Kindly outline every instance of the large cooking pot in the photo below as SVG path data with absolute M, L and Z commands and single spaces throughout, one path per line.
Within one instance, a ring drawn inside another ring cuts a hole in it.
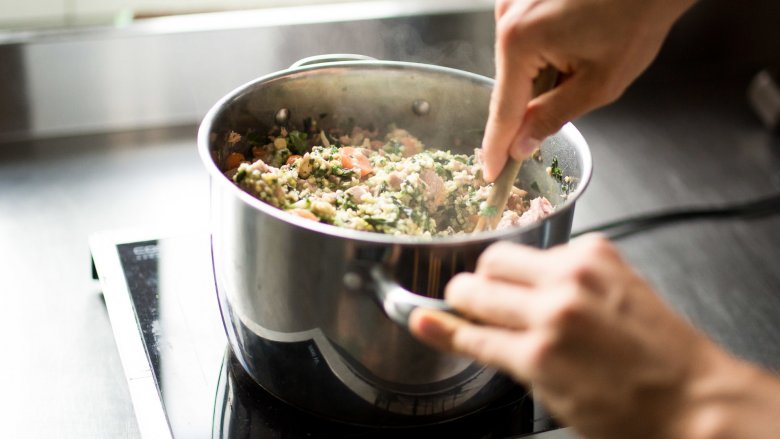
M 414 340 L 405 326 L 410 310 L 419 305 L 447 309 L 441 297 L 445 283 L 457 272 L 473 270 L 478 256 L 492 241 L 507 240 L 544 248 L 568 241 L 575 204 L 591 176 L 591 157 L 586 142 L 571 123 L 541 145 L 541 160 L 530 159 L 523 165 L 518 184 L 533 196 L 544 195 L 557 207 L 553 214 L 532 226 L 460 236 L 426 238 L 387 235 L 339 228 L 289 215 L 245 193 L 225 176 L 225 159 L 235 146 L 224 140 L 228 132 L 267 131 L 276 123 L 287 123 L 314 116 L 322 128 L 350 121 L 359 125 L 384 127 L 391 123 L 407 129 L 429 146 L 447 147 L 457 152 L 471 153 L 480 145 L 493 80 L 467 72 L 423 64 L 381 61 L 332 55 L 327 59 L 307 60 L 239 87 L 221 100 L 208 112 L 198 132 L 199 153 L 211 177 L 212 252 L 219 302 L 230 345 L 243 367 L 265 390 L 302 409 L 337 420 L 370 425 L 408 425 L 437 422 L 461 416 L 486 406 L 514 387 L 507 377 L 468 359 L 434 350 Z M 569 190 L 545 171 L 554 158 L 571 181 Z

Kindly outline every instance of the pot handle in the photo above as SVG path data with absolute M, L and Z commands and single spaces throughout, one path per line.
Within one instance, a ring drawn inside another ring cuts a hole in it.
M 369 272 L 370 279 L 365 279 L 370 283 L 379 302 L 388 317 L 397 324 L 408 329 L 410 315 L 413 310 L 419 307 L 440 310 L 457 316 L 461 316 L 457 311 L 443 300 L 419 295 L 404 288 L 385 274 L 385 270 L 380 266 L 374 266 Z M 348 287 L 359 288 L 364 284 L 361 276 L 354 272 L 346 275 L 344 280 Z
M 354 54 L 348 54 L 343 53 L 339 54 L 329 54 L 317 55 L 304 58 L 297 61 L 290 66 L 290 69 L 298 68 L 310 65 L 332 62 L 351 61 L 376 61 L 376 58 L 364 55 Z

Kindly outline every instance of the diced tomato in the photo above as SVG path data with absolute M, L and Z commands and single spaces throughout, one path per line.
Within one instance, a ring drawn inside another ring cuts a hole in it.
M 231 152 L 227 157 L 225 161 L 225 166 L 227 170 L 234 169 L 238 167 L 241 163 L 245 161 L 245 158 L 243 154 L 236 152 Z
M 295 208 L 293 209 L 287 210 L 287 212 L 300 217 L 311 220 L 315 221 L 319 221 L 319 218 L 309 210 L 299 208 Z
M 367 157 L 359 150 L 353 147 L 342 147 L 339 151 L 341 157 L 342 165 L 345 168 L 359 170 L 361 178 L 373 172 L 373 168 Z
M 301 158 L 301 155 L 294 155 L 296 154 L 289 156 L 286 162 L 286 165 L 292 165 L 297 159 Z

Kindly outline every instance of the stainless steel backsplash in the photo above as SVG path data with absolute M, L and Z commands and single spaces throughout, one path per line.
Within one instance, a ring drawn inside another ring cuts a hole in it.
M 389 14 L 400 12 L 400 16 L 311 23 L 269 25 L 262 12 L 253 14 L 258 26 L 243 26 L 231 18 L 246 20 L 247 14 L 232 13 L 211 15 L 212 20 L 204 22 L 195 17 L 147 21 L 121 29 L 87 30 L 33 35 L 0 45 L 0 143 L 31 137 L 46 137 L 196 123 L 221 96 L 251 79 L 288 67 L 298 59 L 322 53 L 359 53 L 383 59 L 422 61 L 462 68 L 488 75 L 492 73 L 492 11 L 482 1 L 455 11 L 442 10 L 408 14 L 403 8 Z
M 351 9 L 344 22 L 339 20 L 336 8 L 319 22 L 316 17 L 291 17 L 260 11 L 141 21 L 124 28 L 0 35 L 0 145 L 14 140 L 197 123 L 218 99 L 232 89 L 252 79 L 286 67 L 302 57 L 325 53 L 359 53 L 383 59 L 417 61 L 454 67 L 489 76 L 493 74 L 493 21 L 490 1 L 449 1 L 434 7 L 391 7 L 393 2 L 378 2 L 376 10 Z M 649 78 L 699 74 L 719 74 L 726 70 L 754 70 L 780 58 L 780 3 L 775 1 L 748 0 L 737 7 L 727 0 L 702 0 L 675 28 L 658 60 L 645 77 Z

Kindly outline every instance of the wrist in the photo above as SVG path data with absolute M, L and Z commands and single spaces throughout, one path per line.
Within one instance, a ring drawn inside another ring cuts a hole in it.
M 698 360 L 699 364 L 695 367 L 686 390 L 680 418 L 675 424 L 676 430 L 672 437 L 679 437 L 689 439 L 713 439 L 747 437 L 755 439 L 775 437 L 780 427 L 780 418 L 777 414 L 780 407 L 780 380 L 772 374 L 746 362 L 733 357 L 710 342 Z

